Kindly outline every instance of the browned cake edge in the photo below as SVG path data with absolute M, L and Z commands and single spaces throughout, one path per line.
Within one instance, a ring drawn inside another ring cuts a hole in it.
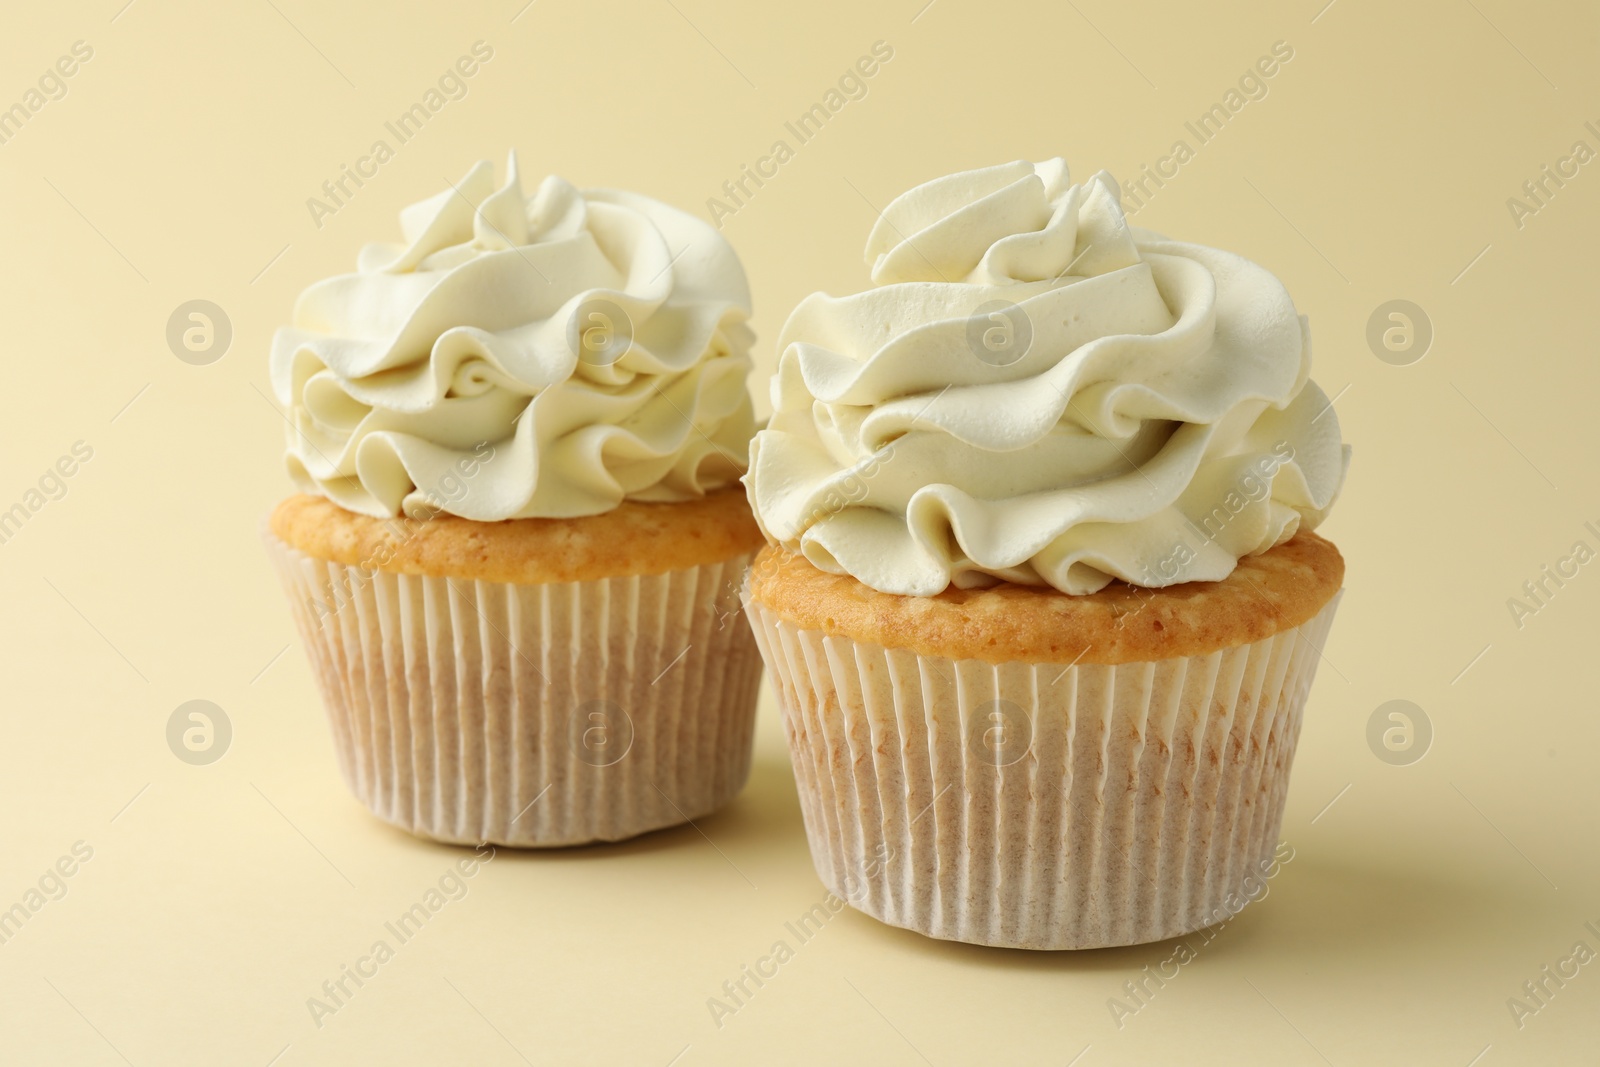
M 376 518 L 351 512 L 324 498 L 301 493 L 284 500 L 273 510 L 268 523 L 273 534 L 297 550 L 316 559 L 385 572 L 516 583 L 565 582 L 663 573 L 728 560 L 764 544 L 741 486 L 733 486 L 692 501 L 668 503 L 627 501 L 603 514 L 565 519 L 536 518 L 481 522 L 442 513 L 430 519 Z
M 760 604 L 798 626 L 885 647 L 906 648 L 921 655 L 1002 663 L 1011 662 L 1118 664 L 1194 656 L 1262 640 L 1311 620 L 1335 595 L 1342 585 L 1345 564 L 1335 545 L 1313 533 L 1303 532 L 1265 553 L 1244 558 L 1229 577 L 1219 582 L 1195 582 L 1149 590 L 1117 581 L 1097 593 L 1073 596 L 1049 588 L 1005 583 L 985 589 L 949 589 L 931 598 L 882 593 L 851 577 L 822 572 L 802 556 L 777 546 L 766 546 L 751 566 L 750 595 Z

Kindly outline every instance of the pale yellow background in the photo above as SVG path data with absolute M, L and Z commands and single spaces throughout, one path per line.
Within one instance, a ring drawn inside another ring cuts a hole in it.
M 98 0 L 9 6 L 0 46 L 0 106 L 82 38 L 95 56 L 0 154 L 5 415 L 0 420 L 0 507 L 10 506 L 78 439 L 95 457 L 0 552 L 0 647 L 4 647 L 0 907 L 8 906 L 79 839 L 95 856 L 0 954 L 0 1062 L 44 1064 L 667 1063 L 1026 1063 L 1593 1064 L 1600 1044 L 1600 962 L 1587 967 L 1519 1031 L 1505 1001 L 1600 922 L 1596 680 L 1600 563 L 1585 569 L 1519 631 L 1505 603 L 1597 521 L 1595 295 L 1600 163 L 1590 164 L 1519 231 L 1504 201 L 1600 121 L 1594 5 L 1451 0 L 1199 4 L 827 2 L 779 5 L 685 0 L 363 4 Z M 728 810 L 702 824 L 617 846 L 499 858 L 320 1030 L 304 1004 L 460 855 L 381 826 L 345 792 L 291 622 L 256 538 L 261 515 L 285 492 L 281 417 L 267 399 L 267 342 L 304 284 L 352 266 L 361 241 L 394 237 L 397 209 L 516 145 L 527 173 L 637 189 L 703 214 L 705 201 L 881 38 L 894 60 L 724 228 L 745 259 L 755 295 L 760 394 L 783 316 L 808 291 L 862 288 L 861 246 L 878 208 L 912 184 L 963 167 L 1063 154 L 1079 177 L 1151 163 L 1279 39 L 1295 58 L 1150 204 L 1137 223 L 1243 252 L 1278 272 L 1313 325 L 1320 380 L 1356 450 L 1347 492 L 1326 528 L 1349 559 L 1348 589 L 1307 713 L 1282 836 L 1297 850 L 1264 903 L 1247 910 L 1119 1031 L 1106 1001 L 1173 946 L 1031 955 L 932 942 L 846 912 L 719 1030 L 705 1003 L 819 898 L 774 706 L 765 696 L 751 785 Z M 495 57 L 344 209 L 317 230 L 304 203 L 479 38 Z M 1437 331 L 1426 359 L 1402 368 L 1379 362 L 1364 341 L 1368 315 L 1394 297 L 1420 303 Z M 216 701 L 234 722 L 232 750 L 209 768 L 180 763 L 163 736 L 172 709 L 194 697 Z M 180 363 L 163 338 L 171 310 L 194 297 L 218 302 L 236 331 L 227 356 L 210 367 Z M 1396 697 L 1419 703 L 1436 730 L 1431 752 L 1411 767 L 1380 763 L 1364 734 L 1373 709 Z

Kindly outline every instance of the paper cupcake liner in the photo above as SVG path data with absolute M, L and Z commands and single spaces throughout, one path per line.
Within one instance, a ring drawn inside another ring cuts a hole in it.
M 779 700 L 814 867 L 829 890 L 869 916 L 937 938 L 1030 949 L 1073 949 L 1145 943 L 1187 934 L 1228 918 L 1257 896 L 1276 846 L 1302 710 L 1337 603 L 1337 596 L 1314 619 L 1265 640 L 1196 657 L 1117 665 L 1001 664 L 931 657 L 802 629 L 748 598 L 745 605 Z
M 625 838 L 706 815 L 729 801 L 748 779 L 761 661 L 740 613 L 739 588 L 751 555 L 659 575 L 538 584 L 503 583 L 376 572 L 310 558 L 267 531 L 265 535 L 324 699 L 341 771 L 352 792 L 379 817 L 418 835 L 454 843 L 554 846 Z

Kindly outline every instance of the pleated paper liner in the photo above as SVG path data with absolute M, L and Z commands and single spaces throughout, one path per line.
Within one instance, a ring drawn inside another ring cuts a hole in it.
M 739 589 L 750 555 L 663 574 L 562 583 L 517 584 L 375 572 L 310 558 L 264 530 L 322 694 L 341 771 L 352 792 L 379 817 L 415 834 L 452 843 L 555 846 L 622 839 L 706 815 L 730 801 L 748 779 L 761 661 L 740 611 Z
M 1338 601 L 1337 595 L 1311 621 L 1261 641 L 1200 656 L 1122 665 L 1002 664 L 928 657 L 802 629 L 748 598 L 745 605 L 779 699 L 814 866 L 830 891 L 876 919 L 938 938 L 1029 949 L 1070 949 L 1139 944 L 1187 934 L 1228 918 L 1249 899 L 1274 853 L 1302 711 Z

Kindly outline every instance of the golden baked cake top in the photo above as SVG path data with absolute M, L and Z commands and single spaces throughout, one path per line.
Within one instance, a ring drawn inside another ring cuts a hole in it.
M 383 572 L 517 583 L 560 582 L 663 573 L 727 560 L 755 550 L 763 541 L 740 486 L 716 491 L 698 500 L 667 503 L 625 501 L 602 514 L 566 519 L 536 518 L 481 522 L 441 513 L 432 518 L 375 518 L 350 512 L 324 497 L 299 494 L 280 502 L 269 519 L 271 532 L 300 552 L 317 559 Z
M 758 603 L 800 627 L 887 647 L 906 648 L 921 655 L 992 662 L 1114 664 L 1196 656 L 1261 640 L 1309 621 L 1334 597 L 1342 583 L 1345 562 L 1334 544 L 1304 529 L 1290 540 L 1260 555 L 1243 557 L 1227 579 L 1148 589 L 1117 581 L 1094 593 L 1073 595 L 1042 587 L 1005 583 L 981 589 L 950 588 L 932 597 L 878 592 L 852 577 L 821 571 L 800 555 L 774 545 L 763 549 L 752 565 L 748 594 Z

